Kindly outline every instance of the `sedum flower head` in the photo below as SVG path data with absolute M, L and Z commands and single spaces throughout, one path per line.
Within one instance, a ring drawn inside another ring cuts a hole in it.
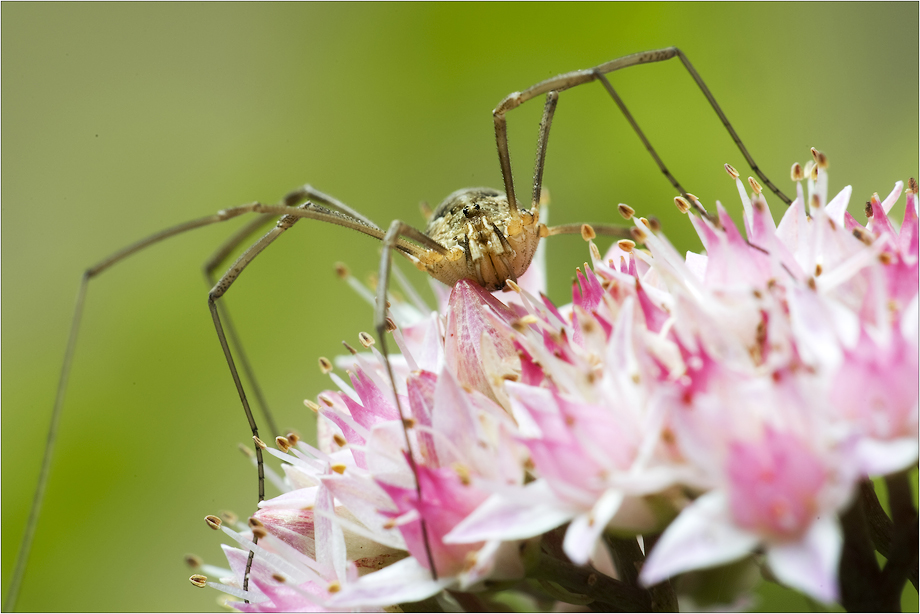
M 851 187 L 828 199 L 826 163 L 804 172 L 809 179 L 777 222 L 755 182 L 752 196 L 733 172 L 743 206 L 742 233 L 719 202 L 712 213 L 681 199 L 706 252 L 681 255 L 653 225 L 635 216 L 632 221 L 645 250 L 622 240 L 603 255 L 590 243 L 591 262 L 577 269 L 571 304 L 556 306 L 544 296 L 540 258 L 510 292 L 493 295 L 467 280 L 440 294 L 437 312 L 398 303 L 391 312 L 399 327 L 391 333 L 402 354 L 391 356 L 398 404 L 377 349 L 338 359 L 332 389 L 307 404 L 319 415 L 319 447 L 283 440 L 284 478 L 272 476 L 284 494 L 260 504 L 249 531 L 225 530 L 243 549 L 224 548 L 230 565 L 212 585 L 250 603 L 232 602 L 241 611 L 380 609 L 425 599 L 431 608 L 452 598 L 490 608 L 520 587 L 518 608 L 551 607 L 554 600 L 638 610 L 667 602 L 659 583 L 678 575 L 755 556 L 775 579 L 823 602 L 841 599 L 838 574 L 843 540 L 840 518 L 852 503 L 860 480 L 912 468 L 918 460 L 918 221 L 915 183 L 911 184 L 900 229 L 887 216 L 904 189 L 900 181 L 885 200 L 872 196 L 864 226 L 847 212 Z M 247 592 L 241 589 L 248 550 L 256 552 Z M 622 565 L 627 552 L 637 557 L 638 577 Z

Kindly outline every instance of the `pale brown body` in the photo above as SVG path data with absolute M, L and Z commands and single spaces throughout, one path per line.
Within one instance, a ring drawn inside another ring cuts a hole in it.
M 503 289 L 506 280 L 516 281 L 527 269 L 539 243 L 540 234 L 539 213 L 519 208 L 512 213 L 505 194 L 492 188 L 465 188 L 450 194 L 435 210 L 424 233 L 447 250 L 445 256 L 431 250 L 420 258 L 420 266 L 441 282 L 451 286 L 461 279 L 471 279 L 490 291 Z

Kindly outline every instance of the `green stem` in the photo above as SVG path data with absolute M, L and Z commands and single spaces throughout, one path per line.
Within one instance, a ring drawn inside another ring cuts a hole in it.
M 589 597 L 596 602 L 592 606 L 600 606 L 609 611 L 651 612 L 651 601 L 647 592 L 610 577 L 588 567 L 580 567 L 544 554 L 540 559 L 539 564 L 529 571 L 529 576 L 535 579 L 555 582 L 569 592 Z

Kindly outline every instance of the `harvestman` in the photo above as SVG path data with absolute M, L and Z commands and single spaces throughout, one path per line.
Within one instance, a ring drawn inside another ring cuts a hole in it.
M 472 279 L 490 291 L 497 291 L 524 274 L 542 237 L 560 234 L 606 235 L 630 238 L 629 229 L 620 226 L 571 224 L 548 227 L 539 221 L 543 170 L 550 128 L 560 92 L 591 81 L 599 81 L 629 122 L 664 175 L 681 195 L 695 202 L 669 172 L 605 76 L 620 68 L 679 58 L 720 119 L 755 174 L 787 205 L 791 202 L 759 169 L 709 90 L 686 56 L 675 47 L 629 55 L 586 70 L 575 71 L 548 79 L 504 98 L 492 112 L 504 191 L 487 188 L 465 188 L 452 193 L 435 209 L 424 232 L 396 219 L 385 232 L 366 217 L 336 199 L 307 185 L 288 194 L 275 206 L 256 202 L 231 208 L 163 230 L 113 254 L 85 271 L 80 285 L 51 420 L 39 479 L 4 609 L 8 611 L 15 607 L 44 495 L 88 282 L 111 266 L 155 243 L 186 231 L 252 213 L 261 214 L 222 245 L 205 264 L 206 275 L 212 287 L 207 300 L 216 330 L 256 445 L 259 502 L 264 500 L 264 470 L 260 435 L 229 346 L 230 337 L 272 432 L 279 433 L 268 411 L 232 324 L 217 303 L 247 266 L 260 252 L 303 217 L 347 227 L 383 242 L 376 296 L 374 322 L 389 378 L 393 384 L 393 372 L 387 356 L 386 335 L 392 323 L 387 321 L 387 299 L 392 251 L 400 252 L 418 267 L 449 286 L 461 279 Z M 530 210 L 522 207 L 514 194 L 505 113 L 542 94 L 547 95 L 539 133 Z M 217 282 L 213 273 L 230 254 L 265 224 L 280 215 L 275 227 L 249 247 Z M 427 528 L 422 520 L 422 533 L 432 576 L 437 574 L 428 542 Z M 410 440 L 405 430 L 406 455 L 412 470 L 416 471 Z M 248 572 L 255 554 L 251 550 L 243 587 L 248 591 Z M 416 493 L 421 500 L 421 488 L 416 480 Z M 397 410 L 403 415 L 397 395 Z

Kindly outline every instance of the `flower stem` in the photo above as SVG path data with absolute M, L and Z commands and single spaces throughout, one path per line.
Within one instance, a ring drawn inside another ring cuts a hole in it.
M 877 561 L 873 544 L 871 539 L 863 497 L 857 497 L 852 505 L 840 518 L 844 534 L 844 540 L 840 563 L 839 578 L 841 589 L 841 604 L 848 612 L 884 612 L 899 611 L 900 591 L 893 593 L 885 589 L 882 579 L 882 572 Z
M 576 566 L 569 562 L 560 560 L 544 554 L 540 559 L 539 564 L 529 571 L 529 576 L 535 579 L 549 580 L 558 584 L 568 591 L 593 598 L 592 609 L 597 605 L 608 611 L 626 611 L 651 612 L 651 600 L 647 592 L 601 573 L 588 567 Z

